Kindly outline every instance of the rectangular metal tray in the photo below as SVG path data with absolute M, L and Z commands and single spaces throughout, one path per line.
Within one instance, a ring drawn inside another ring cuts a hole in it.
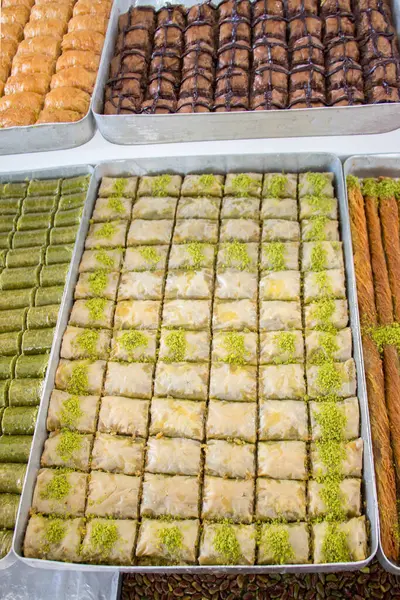
M 86 220 L 95 201 L 97 188 L 103 176 L 121 176 L 154 174 L 168 172 L 185 174 L 195 172 L 221 173 L 255 171 L 269 172 L 283 171 L 288 172 L 329 171 L 334 173 L 340 210 L 340 224 L 345 256 L 348 298 L 353 340 L 353 353 L 357 368 L 357 381 L 361 420 L 361 434 L 364 441 L 364 498 L 366 502 L 366 511 L 370 524 L 370 555 L 362 562 L 313 565 L 225 566 L 169 566 L 123 566 L 119 567 L 103 565 L 77 564 L 26 558 L 21 553 L 37 474 L 40 467 L 40 459 L 47 434 L 46 425 L 46 415 L 58 360 L 62 335 L 66 326 L 72 303 L 80 256 L 83 250 L 86 231 L 83 221 L 77 242 L 60 321 L 49 367 L 47 384 L 41 406 L 18 517 L 14 539 L 14 551 L 20 559 L 29 564 L 41 568 L 61 568 L 95 570 L 110 570 L 117 569 L 124 572 L 199 573 L 260 573 L 323 572 L 361 569 L 371 561 L 376 552 L 378 540 L 377 505 L 369 423 L 357 301 L 347 201 L 345 193 L 341 161 L 336 156 L 329 154 L 260 154 L 243 156 L 207 156 L 128 160 L 101 163 L 96 167 L 88 195 L 85 216 Z
M 158 9 L 165 4 L 165 0 L 115 0 L 115 9 L 111 17 L 98 77 L 98 85 L 93 96 L 92 108 L 97 125 L 104 138 L 112 143 L 127 145 L 220 140 L 310 136 L 323 136 L 384 133 L 400 127 L 400 103 L 346 107 L 339 107 L 222 113 L 135 115 L 102 115 L 104 91 L 117 35 L 119 15 L 127 11 L 131 5 L 151 5 Z M 392 0 L 392 7 L 396 30 L 400 33 L 400 0 Z M 198 0 L 172 0 L 172 4 L 180 3 L 188 7 L 195 5 Z
M 344 164 L 344 173 L 345 179 L 349 174 L 361 177 L 375 177 L 382 176 L 400 178 L 400 154 L 380 154 L 378 155 L 359 155 L 353 156 L 347 159 Z M 400 563 L 396 563 L 387 558 L 383 550 L 381 543 L 379 523 L 379 510 L 377 514 L 378 522 L 378 550 L 377 554 L 379 562 L 388 571 L 396 575 L 400 575 Z
M 68 291 L 71 287 L 71 280 L 74 287 L 76 279 L 76 271 L 80 261 L 81 252 L 76 243 L 71 261 L 70 267 L 66 281 L 57 324 L 55 330 L 52 347 L 49 359 L 49 366 L 46 373 L 42 398 L 38 413 L 34 436 L 30 452 L 31 457 L 34 450 L 34 440 L 41 423 L 46 416 L 47 412 L 47 403 L 45 407 L 44 417 L 40 417 L 43 413 L 43 402 L 48 389 L 53 384 L 54 374 L 51 378 L 51 366 L 54 362 L 58 363 L 59 346 L 58 341 L 64 329 L 62 324 L 65 311 L 69 314 L 69 307 L 66 308 L 66 300 L 68 296 Z M 4 182 L 16 182 L 34 178 L 49 178 L 72 177 L 89 174 L 93 176 L 94 168 L 88 165 L 83 165 L 77 166 L 56 167 L 36 170 L 14 171 L 0 171 L 0 184 Z M 91 215 L 91 210 L 86 203 L 84 209 L 78 234 L 78 240 L 82 236 L 86 235 L 89 219 Z M 12 549 L 8 554 L 0 560 L 0 570 L 7 568 L 15 562 L 16 557 Z M 97 189 L 92 176 L 88 194 L 93 186 Z M 26 476 L 24 486 L 25 487 L 28 477 Z
M 76 147 L 86 143 L 94 136 L 96 126 L 92 111 L 93 101 L 98 87 L 101 87 L 99 75 L 98 74 L 87 114 L 80 121 L 69 123 L 52 123 L 36 124 L 28 126 L 22 126 L 0 129 L 0 155 L 60 150 Z M 107 30 L 109 31 L 112 18 L 116 8 L 115 3 L 113 3 Z M 102 57 L 104 56 L 106 43 L 105 41 L 102 53 Z

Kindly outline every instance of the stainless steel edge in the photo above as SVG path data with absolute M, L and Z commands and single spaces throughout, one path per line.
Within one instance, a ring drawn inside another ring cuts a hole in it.
M 377 507 L 369 422 L 358 313 L 348 211 L 341 161 L 332 154 L 303 154 L 265 154 L 238 156 L 233 155 L 127 160 L 100 163 L 95 169 L 88 196 L 84 219 L 88 218 L 94 202 L 97 188 L 102 177 L 152 174 L 166 171 L 180 173 L 198 172 L 271 171 L 302 172 L 310 170 L 321 171 L 330 171 L 335 174 L 337 195 L 340 208 L 341 229 L 344 246 L 351 325 L 353 334 L 354 356 L 357 367 L 357 379 L 361 418 L 361 433 L 365 443 L 364 460 L 364 497 L 366 501 L 366 511 L 370 524 L 370 554 L 365 560 L 351 563 L 293 565 L 287 566 L 274 565 L 217 567 L 213 566 L 173 567 L 115 566 L 68 563 L 25 558 L 22 552 L 23 540 L 28 519 L 36 476 L 40 463 L 40 457 L 46 436 L 46 417 L 50 394 L 58 361 L 61 338 L 67 322 L 69 309 L 71 305 L 80 257 L 84 246 L 85 228 L 83 223 L 78 237 L 66 293 L 62 317 L 59 322 L 57 342 L 53 349 L 47 387 L 42 401 L 38 426 L 35 436 L 16 527 L 13 547 L 16 554 L 22 561 L 37 568 L 76 569 L 103 571 L 168 573 L 211 573 L 215 574 L 332 572 L 357 570 L 367 565 L 376 553 L 378 540 Z
M 396 177 L 400 177 L 400 154 L 381 154 L 367 156 L 359 155 L 351 156 L 344 162 L 344 177 L 350 174 L 360 177 L 375 177 L 379 176 Z M 382 547 L 379 524 L 379 510 L 377 510 L 378 528 L 378 547 L 377 556 L 380 563 L 386 570 L 396 575 L 400 575 L 400 563 L 396 563 L 387 558 Z
M 81 120 L 71 123 L 34 124 L 29 126 L 13 127 L 0 129 L 0 155 L 60 150 L 77 147 L 89 141 L 94 135 L 96 126 L 92 110 L 93 102 L 98 88 L 101 87 L 98 74 L 87 114 Z M 116 8 L 114 3 L 111 12 L 106 34 L 106 41 L 112 16 Z M 102 56 L 104 56 L 106 43 L 105 41 L 102 52 Z
M 70 267 L 66 281 L 58 320 L 55 331 L 52 348 L 50 353 L 49 364 L 45 377 L 43 394 L 39 408 L 35 430 L 32 443 L 28 466 L 35 454 L 35 441 L 40 435 L 40 431 L 45 425 L 47 410 L 47 404 L 44 408 L 45 399 L 53 385 L 54 375 L 54 369 L 53 364 L 57 365 L 60 345 L 61 333 L 65 330 L 62 325 L 64 313 L 67 311 L 67 319 L 69 314 L 70 306 L 67 306 L 68 289 L 70 289 L 74 270 L 73 265 L 75 260 L 79 263 L 81 254 L 78 250 L 76 245 L 73 254 Z M 0 171 L 0 183 L 7 181 L 22 181 L 33 178 L 45 178 L 72 177 L 87 174 L 93 175 L 94 170 L 93 167 L 86 165 L 77 166 L 56 167 L 44 169 L 19 171 Z M 9 553 L 2 559 L 0 559 L 0 570 L 8 568 L 17 558 L 12 548 Z M 86 233 L 91 212 L 85 205 L 80 227 L 80 232 L 83 228 Z M 29 465 L 24 483 L 18 514 L 20 512 L 23 499 L 23 493 L 29 478 Z M 16 525 L 14 532 L 14 538 L 17 530 Z M 72 281 L 73 285 L 75 285 L 75 280 Z
M 363 134 L 384 133 L 400 127 L 400 103 L 346 107 L 340 107 L 223 113 L 212 113 L 157 115 L 102 115 L 104 90 L 116 39 L 119 14 L 127 11 L 131 5 L 149 4 L 157 8 L 166 3 L 162 0 L 115 0 L 113 14 L 110 22 L 98 75 L 98 85 L 93 96 L 92 110 L 99 130 L 105 139 L 115 144 L 127 145 L 238 139 Z M 400 32 L 400 0 L 392 0 L 393 15 L 398 32 Z M 181 0 L 180 4 L 191 7 L 197 0 Z

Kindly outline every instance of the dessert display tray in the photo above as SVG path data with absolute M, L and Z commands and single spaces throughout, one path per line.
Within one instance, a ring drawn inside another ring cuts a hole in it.
M 160 0 L 115 0 L 98 75 L 98 82 L 92 99 L 92 108 L 97 125 L 102 135 L 109 141 L 116 144 L 146 144 L 258 138 L 341 135 L 383 133 L 400 127 L 400 118 L 399 103 L 356 106 L 328 107 L 321 108 L 217 113 L 136 115 L 102 115 L 104 92 L 117 35 L 119 15 L 124 13 L 132 6 L 150 5 L 158 9 L 166 3 Z M 393 14 L 396 30 L 400 31 L 400 0 L 392 0 Z M 197 4 L 195 0 L 185 0 L 179 3 L 187 7 Z
M 89 174 L 93 174 L 93 167 L 86 165 L 79 166 L 69 166 L 53 168 L 9 172 L 0 172 L 0 184 L 5 181 L 10 182 L 17 182 L 37 178 L 55 178 L 72 177 Z M 79 248 L 75 246 L 71 262 L 71 265 L 64 288 L 64 292 L 60 307 L 60 313 L 54 335 L 52 349 L 50 353 L 49 366 L 53 359 L 53 356 L 57 346 L 57 342 L 60 337 L 60 328 L 62 324 L 60 316 L 64 314 L 66 301 L 71 284 L 71 278 L 74 274 L 80 257 Z M 88 226 L 89 214 L 87 206 L 85 204 L 79 229 L 79 233 L 78 237 L 84 236 Z M 4 558 L 0 559 L 0 570 L 6 569 L 15 562 L 16 557 L 12 549 Z M 50 366 L 47 370 L 44 380 L 43 394 L 45 395 L 49 385 L 52 382 Z M 35 431 L 39 428 L 41 408 L 39 408 Z M 33 442 L 30 450 L 33 451 Z M 93 182 L 91 182 L 90 186 L 94 186 Z
M 379 176 L 400 178 L 400 169 L 399 164 L 400 158 L 400 154 L 382 154 L 367 156 L 361 155 L 353 156 L 347 159 L 344 164 L 344 176 L 351 175 L 359 177 L 377 177 Z M 380 563 L 386 570 L 396 575 L 400 575 L 400 564 L 394 562 L 386 557 L 382 547 L 379 530 L 378 535 L 378 550 L 377 555 Z
M 378 542 L 378 528 L 377 505 L 369 420 L 364 376 L 357 302 L 348 210 L 344 187 L 342 165 L 338 158 L 329 154 L 277 154 L 273 155 L 223 156 L 208 156 L 130 160 L 100 163 L 96 168 L 89 189 L 83 217 L 73 256 L 69 277 L 50 359 L 44 394 L 38 416 L 38 424 L 35 432 L 29 464 L 17 521 L 13 548 L 17 556 L 28 565 L 38 568 L 118 571 L 125 572 L 186 573 L 247 573 L 328 572 L 359 569 L 367 565 L 376 553 Z M 277 172 L 296 172 L 319 171 L 334 173 L 340 214 L 341 237 L 344 249 L 348 299 L 353 341 L 353 354 L 357 369 L 357 382 L 361 419 L 361 436 L 364 442 L 363 477 L 363 497 L 370 526 L 369 554 L 366 560 L 350 563 L 309 564 L 284 566 L 280 565 L 254 566 L 113 566 L 67 563 L 27 558 L 23 556 L 22 548 L 37 474 L 40 467 L 40 459 L 47 434 L 46 419 L 49 402 L 59 358 L 62 336 L 66 327 L 73 300 L 74 289 L 78 274 L 78 268 L 88 227 L 88 220 L 97 196 L 97 189 L 103 176 L 120 177 L 131 175 L 150 175 L 168 172 L 181 174 L 202 173 L 250 172 L 248 171 Z

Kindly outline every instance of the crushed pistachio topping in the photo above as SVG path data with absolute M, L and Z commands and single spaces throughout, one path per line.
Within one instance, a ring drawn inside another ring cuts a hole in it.
M 319 367 L 316 379 L 317 386 L 325 393 L 333 393 L 337 392 L 340 388 L 342 384 L 342 378 L 340 373 L 333 362 L 326 362 Z
M 98 249 L 100 250 L 96 251 L 95 258 L 99 263 L 106 267 L 113 267 L 115 263 L 114 258 L 103 249 Z
M 303 198 L 303 200 L 308 201 L 310 205 L 316 212 L 325 213 L 330 213 L 332 210 L 335 202 L 333 198 L 323 196 L 313 195 L 308 195 Z
M 136 330 L 131 330 L 123 333 L 119 338 L 119 342 L 121 346 L 125 351 L 129 353 L 133 353 L 137 348 L 142 347 L 146 347 L 148 344 L 148 338 L 143 332 Z
M 60 412 L 60 419 L 62 423 L 66 426 L 73 427 L 77 422 L 84 414 L 81 408 L 79 397 L 75 395 L 70 396 L 63 401 Z
M 352 175 L 347 175 L 346 180 L 347 186 L 349 191 L 353 190 L 354 189 L 360 189 L 360 182 L 359 178 Z
M 378 181 L 375 179 L 371 178 L 367 178 L 363 180 L 362 185 L 362 192 L 364 196 L 373 197 L 373 198 L 377 198 L 379 194 L 379 190 Z
M 343 496 L 340 489 L 341 477 L 336 475 L 328 476 L 323 479 L 323 485 L 320 491 L 320 495 L 326 507 L 326 521 L 335 521 L 343 519 L 345 517 L 345 513 L 343 509 Z
M 270 179 L 267 192 L 267 195 L 274 198 L 283 198 L 285 195 L 286 187 L 288 179 L 286 175 L 280 174 L 274 174 Z
M 78 334 L 74 340 L 74 345 L 75 345 L 86 353 L 89 357 L 95 357 L 97 353 L 97 346 L 99 339 L 99 331 L 91 329 L 85 329 L 80 333 Z
M 245 364 L 245 359 L 247 352 L 245 345 L 245 339 L 243 334 L 236 332 L 228 332 L 224 335 L 223 346 L 227 353 L 226 357 L 224 361 L 230 364 L 234 364 L 241 365 Z
M 226 262 L 226 266 L 231 266 L 235 263 L 242 271 L 250 266 L 251 260 L 247 250 L 246 244 L 238 241 L 237 239 L 232 242 L 227 243 L 224 252 Z
M 316 443 L 322 463 L 326 467 L 328 478 L 340 478 L 342 471 L 342 465 L 346 455 L 344 443 L 333 440 L 325 441 L 318 440 Z
M 180 362 L 184 360 L 186 353 L 187 345 L 185 331 L 181 330 L 176 330 L 169 332 L 165 339 L 166 346 L 168 347 L 168 356 L 164 360 L 167 362 Z
M 285 252 L 285 246 L 283 242 L 271 242 L 264 245 L 264 248 L 271 270 L 278 271 L 284 270 L 286 265 L 284 256 Z
M 167 187 L 171 183 L 172 179 L 171 175 L 167 174 L 162 174 L 164 175 L 157 176 L 153 178 L 151 183 L 152 195 L 160 197 L 164 197 L 168 195 Z
M 289 355 L 289 358 L 293 356 L 295 352 L 296 348 L 296 335 L 292 332 L 286 331 L 282 331 L 275 334 L 273 339 L 276 346 L 281 353 Z
M 45 499 L 54 500 L 60 500 L 64 498 L 69 494 L 71 486 L 68 477 L 68 473 L 59 472 L 55 472 L 52 478 L 46 485 L 45 489 L 41 493 L 41 498 Z
M 115 180 L 113 188 L 113 196 L 121 196 L 125 190 L 126 186 L 128 182 L 128 179 L 124 178 L 119 178 Z
M 305 239 L 307 241 L 322 241 L 326 238 L 325 231 L 325 227 L 328 222 L 328 217 L 321 215 L 314 217 L 310 220 L 311 226 L 308 232 L 306 232 Z
M 324 442 L 331 440 L 339 442 L 343 439 L 344 431 L 346 426 L 347 420 L 345 413 L 340 408 L 335 401 L 332 400 L 321 403 L 319 411 L 314 412 L 314 416 L 317 424 L 319 425 L 321 434 L 321 440 Z
M 174 554 L 182 547 L 183 539 L 183 535 L 180 529 L 176 525 L 171 527 L 164 527 L 158 531 L 158 536 L 161 544 L 165 547 L 169 554 Z
M 272 555 L 274 564 L 287 564 L 289 560 L 294 558 L 294 552 L 289 540 L 289 534 L 288 530 L 277 525 L 270 525 L 265 528 L 262 542 L 268 551 Z
M 71 374 L 67 386 L 67 392 L 73 395 L 86 395 L 88 388 L 89 384 L 88 377 L 88 364 L 76 362 L 73 366 Z
M 329 275 L 327 271 L 317 271 L 314 276 L 316 285 L 318 286 L 321 295 L 328 296 L 332 294 L 332 284 Z
M 102 556 L 108 556 L 111 552 L 114 546 L 119 539 L 118 529 L 115 523 L 109 521 L 108 523 L 96 521 L 92 525 L 90 540 L 92 546 L 99 551 Z
M 388 325 L 375 327 L 368 330 L 378 349 L 381 353 L 383 350 L 385 345 L 390 345 L 395 346 L 400 351 L 400 323 L 393 323 Z
M 124 212 L 124 205 L 122 201 L 121 197 L 115 196 L 110 196 L 108 200 L 108 207 L 118 213 L 123 214 Z
M 72 456 L 75 452 L 79 451 L 82 445 L 82 437 L 79 433 L 66 429 L 61 432 L 59 437 L 59 441 L 57 445 L 56 452 L 64 462 L 68 461 Z
M 345 532 L 339 530 L 337 523 L 329 523 L 326 535 L 323 542 L 322 550 L 322 554 L 326 562 L 332 563 L 347 562 L 351 561 L 351 557 L 346 534 Z
M 204 244 L 197 242 L 192 242 L 188 244 L 186 248 L 189 255 L 193 264 L 193 269 L 199 269 L 202 265 L 205 259 L 204 248 Z
M 314 173 L 308 172 L 306 175 L 307 182 L 313 186 L 313 193 L 317 196 L 321 194 L 324 188 L 329 182 L 329 178 L 326 174 L 320 173 Z
M 143 259 L 148 263 L 154 264 L 154 265 L 158 263 L 161 257 L 160 256 L 157 252 L 154 247 L 150 246 L 145 246 L 141 248 L 140 249 L 140 253 Z
M 311 253 L 311 271 L 322 271 L 326 269 L 327 261 L 327 252 L 325 248 L 321 242 L 317 242 L 312 248 Z
M 397 192 L 398 186 L 397 182 L 389 178 L 385 178 L 378 182 L 378 189 L 379 197 L 384 199 L 389 198 L 395 197 Z
M 107 285 L 108 281 L 108 277 L 106 271 L 99 269 L 89 274 L 88 280 L 89 284 L 90 291 L 97 296 L 100 296 L 104 291 Z
M 314 318 L 318 323 L 316 329 L 323 331 L 330 331 L 333 327 L 331 320 L 335 311 L 335 301 L 331 298 L 322 298 L 316 302 L 312 313 Z
M 65 535 L 66 531 L 65 524 L 62 519 L 55 518 L 57 519 L 48 519 L 46 522 L 44 536 L 45 534 L 45 538 L 46 546 L 49 546 L 51 544 L 59 544 L 63 539 Z
M 232 180 L 232 186 L 237 194 L 243 197 L 247 197 L 253 184 L 257 184 L 257 182 L 247 174 L 237 174 Z
M 237 564 L 240 558 L 241 554 L 240 546 L 235 534 L 234 528 L 228 523 L 217 524 L 213 544 L 215 549 L 227 562 L 227 564 Z
M 106 298 L 91 298 L 85 301 L 85 305 L 89 312 L 89 317 L 91 321 L 97 321 L 102 319 L 104 315 L 104 312 L 107 302 Z
M 214 185 L 216 181 L 216 177 L 214 175 L 210 174 L 204 174 L 200 176 L 198 181 L 200 185 L 206 188 L 210 188 Z
M 320 365 L 330 360 L 333 360 L 334 356 L 339 349 L 337 342 L 336 334 L 332 332 L 328 331 L 324 331 L 319 334 L 318 342 L 319 346 L 312 354 L 310 362 L 315 365 Z
M 96 238 L 111 239 L 114 234 L 115 234 L 116 230 L 116 226 L 112 223 L 106 222 L 108 223 L 105 223 L 96 231 L 95 236 Z

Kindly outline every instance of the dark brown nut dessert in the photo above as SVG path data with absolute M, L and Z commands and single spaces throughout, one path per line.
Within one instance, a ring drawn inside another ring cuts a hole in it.
M 211 112 L 212 106 L 210 100 L 205 98 L 199 97 L 190 96 L 186 98 L 182 98 L 178 101 L 177 110 L 178 113 L 196 113 Z
M 351 0 L 325 0 L 321 5 L 320 14 L 323 16 L 339 14 L 348 13 L 352 13 Z
M 125 97 L 121 95 L 113 95 L 105 102 L 104 109 L 104 115 L 123 114 L 129 114 L 136 113 L 140 112 L 141 108 L 142 97 L 138 98 L 130 97 Z
M 247 97 L 243 96 L 237 96 L 230 94 L 225 94 L 227 95 L 222 95 L 216 98 L 214 104 L 214 108 L 215 112 L 235 112 L 244 111 L 248 110 L 249 105 Z
M 199 42 L 197 46 L 189 49 L 183 54 L 183 61 L 182 72 L 184 73 L 194 68 L 211 72 L 214 68 L 213 49 L 203 47 Z
M 163 26 L 156 29 L 154 36 L 154 49 L 176 48 L 180 53 L 183 48 L 183 36 L 181 28 L 178 26 Z
M 260 40 L 266 38 L 271 38 L 278 39 L 286 43 L 286 33 L 287 25 L 286 20 L 280 17 L 267 17 L 265 18 L 261 17 L 253 24 L 253 38 L 255 41 Z
M 180 90 L 180 98 L 190 97 L 195 93 L 200 96 L 207 98 L 213 98 L 213 77 L 204 73 L 203 74 L 197 73 L 188 73 L 182 80 Z
M 162 73 L 160 74 L 151 76 L 149 79 L 149 82 L 147 90 L 147 97 L 151 98 L 176 99 L 177 95 L 177 88 L 176 81 L 174 77 L 167 73 Z
M 205 1 L 204 3 L 196 5 L 188 9 L 186 17 L 186 21 L 188 26 L 195 22 L 205 22 L 209 23 L 214 24 L 216 23 L 217 13 L 216 9 L 212 5 Z
M 154 29 L 156 20 L 155 19 L 155 12 L 154 8 L 147 6 L 142 7 L 131 7 L 127 13 L 121 15 L 118 20 L 118 27 L 119 31 L 123 31 L 128 29 L 132 27 L 140 26 L 153 33 Z
M 310 15 L 318 15 L 318 0 L 287 0 L 287 17 L 291 18 L 297 15 L 303 14 Z
M 152 45 L 153 35 L 151 31 L 143 29 L 144 28 L 138 26 L 119 34 L 117 39 L 116 50 L 116 54 L 124 50 L 139 49 L 143 51 L 146 55 L 150 54 Z
M 221 47 L 218 51 L 218 68 L 220 69 L 231 66 L 232 67 L 238 67 L 246 70 L 250 70 L 250 60 L 251 48 L 246 44 L 238 42 L 240 43 L 231 43 Z
M 326 83 L 328 89 L 337 89 L 344 88 L 348 86 L 363 90 L 363 77 L 361 65 L 348 60 L 346 61 L 342 61 L 334 65 L 332 65 L 326 75 L 327 76 Z
M 276 89 L 283 92 L 288 92 L 288 71 L 282 67 L 276 66 L 277 67 L 265 66 L 255 71 L 252 83 L 252 94 L 256 95 L 262 93 L 266 90 Z
M 307 89 L 324 91 L 325 87 L 325 69 L 316 65 L 300 65 L 292 68 L 290 75 L 290 91 Z
M 149 71 L 150 74 L 165 72 L 171 73 L 175 75 L 175 79 L 178 80 L 180 79 L 180 73 L 181 63 L 180 54 L 175 50 L 158 50 L 153 53 L 151 60 Z
M 248 21 L 243 20 L 241 21 L 227 21 L 223 22 L 220 26 L 219 33 L 219 47 L 228 43 L 242 41 L 247 42 L 250 46 L 251 36 L 251 29 L 250 25 Z
M 368 66 L 371 61 L 376 59 L 398 57 L 399 55 L 397 41 L 394 37 L 388 37 L 381 35 L 374 35 L 359 43 L 359 46 L 361 54 L 360 64 Z
M 249 76 L 247 72 L 239 69 L 231 69 L 227 69 L 221 70 L 216 78 L 216 82 L 215 97 L 232 93 L 233 95 L 244 96 L 248 95 L 249 85 Z
M 250 21 L 251 17 L 251 4 L 249 0 L 223 0 L 218 7 L 218 14 L 220 23 L 226 19 L 233 17 L 242 17 Z
M 304 89 L 297 89 L 290 92 L 289 97 L 289 108 L 311 108 L 317 106 L 325 106 L 325 93 L 321 91 L 317 90 L 311 88 L 306 86 Z
M 253 66 L 256 68 L 262 65 L 271 63 L 281 65 L 288 68 L 289 62 L 287 45 L 280 40 L 272 38 L 263 38 L 263 39 L 256 41 L 253 47 Z
M 303 64 L 311 63 L 324 66 L 324 46 L 318 38 L 311 36 L 307 36 L 303 38 L 300 38 L 293 43 L 291 47 L 291 63 L 292 67 Z
M 335 38 L 344 36 L 347 37 L 353 37 L 355 33 L 355 27 L 352 15 L 337 15 L 333 16 L 329 16 L 325 17 L 324 26 L 324 35 L 323 39 L 325 44 L 329 43 L 330 40 Z
M 340 106 L 350 106 L 364 103 L 365 99 L 363 90 L 347 86 L 344 88 L 329 90 L 327 92 L 327 101 L 329 105 Z
M 396 87 L 400 87 L 400 62 L 398 58 L 394 58 L 392 59 L 387 59 L 372 61 L 364 70 L 365 84 L 367 88 L 384 85 Z
M 307 17 L 297 17 L 292 19 L 289 23 L 289 43 L 292 43 L 296 40 L 309 35 L 321 39 L 322 27 L 322 22 L 320 18 L 313 16 Z
M 160 9 L 157 15 L 157 27 L 166 26 L 176 26 L 183 30 L 186 25 L 186 20 L 185 16 L 186 12 L 184 7 L 180 5 L 169 5 L 168 5 Z
M 338 61 L 346 59 L 351 59 L 356 62 L 360 62 L 360 53 L 357 42 L 351 38 L 340 37 L 331 40 L 325 49 L 326 57 L 326 64 L 329 65 Z
M 132 50 L 128 51 L 125 51 L 113 57 L 110 64 L 110 77 L 113 78 L 120 74 L 120 75 L 128 73 L 138 73 L 144 75 L 145 71 L 147 68 L 147 59 L 145 53 L 139 50 Z
M 256 21 L 259 17 L 267 15 L 284 17 L 284 5 L 283 0 L 256 0 L 253 4 L 253 22 Z
M 381 34 L 384 35 L 394 35 L 394 30 L 393 25 L 386 15 L 377 10 L 369 10 L 367 11 L 363 11 L 358 14 L 357 25 L 357 35 L 359 39 L 367 38 L 371 35 Z
M 142 82 L 140 74 L 127 74 L 120 77 L 108 80 L 106 87 L 105 94 L 105 99 L 108 100 L 112 96 L 116 94 L 120 94 L 126 96 L 131 96 L 135 98 L 140 98 L 143 90 L 142 86 Z
M 370 88 L 366 90 L 366 94 L 368 102 L 372 104 L 380 103 L 395 102 L 400 102 L 400 93 L 399 88 L 383 85 L 381 86 L 375 86 Z
M 199 41 L 208 46 L 213 47 L 214 45 L 214 25 L 207 23 L 195 23 L 187 26 L 184 36 L 185 44 L 186 48 L 193 46 Z
M 288 94 L 280 90 L 274 89 L 266 90 L 262 93 L 253 95 L 251 98 L 251 110 L 271 110 L 282 109 L 286 107 L 288 99 Z
M 159 98 L 155 98 L 153 99 L 149 99 L 143 102 L 142 105 L 141 112 L 145 114 L 168 114 L 176 112 L 176 107 L 177 105 L 176 100 Z

